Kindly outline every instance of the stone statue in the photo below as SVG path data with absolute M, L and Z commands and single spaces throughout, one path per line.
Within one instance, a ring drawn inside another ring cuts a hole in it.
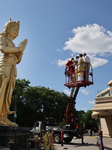
M 10 111 L 11 100 L 13 89 L 14 91 L 16 77 L 17 75 L 16 64 L 20 63 L 20 62 L 22 58 L 23 52 L 25 48 L 27 43 L 27 39 L 20 43 L 18 47 L 15 46 L 13 42 L 13 41 L 18 35 L 19 31 L 19 27 L 20 23 L 19 21 L 15 22 L 16 21 L 11 21 L 11 18 L 10 21 L 6 23 L 6 24 L 3 31 L 0 35 L 0 50 L 1 54 L 0 61 L 0 125 L 3 126 L 11 126 L 15 127 L 19 126 L 14 122 L 12 122 L 7 118 L 7 114 L 11 114 L 16 112 L 14 111 Z

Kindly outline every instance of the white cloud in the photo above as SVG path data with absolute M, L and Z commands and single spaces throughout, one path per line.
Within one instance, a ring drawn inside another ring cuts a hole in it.
M 58 52 L 62 52 L 64 50 L 60 49 L 57 49 Z
M 64 89 L 64 93 L 68 95 L 70 95 L 71 92 L 68 90 Z
M 99 66 L 101 66 L 109 62 L 108 61 L 108 60 L 101 58 L 97 58 L 93 56 L 90 56 L 92 67 L 95 68 Z
M 74 28 L 72 31 L 73 34 L 74 32 L 74 36 L 71 38 L 69 38 L 69 40 L 65 42 L 65 45 L 63 49 L 66 50 L 70 50 L 74 53 L 82 53 L 86 52 L 88 54 L 93 54 L 97 55 L 95 54 L 108 53 L 106 52 L 112 53 L 112 33 L 111 31 L 107 31 L 103 26 L 99 26 L 98 24 L 94 24 L 92 25 L 87 25 L 84 27 L 85 26 Z
M 88 101 L 89 104 L 95 104 L 95 101 Z
M 82 110 L 87 110 L 87 108 L 83 108 Z
M 67 60 L 58 60 L 58 61 L 57 65 L 61 67 L 65 65 L 67 62 Z
M 63 67 L 61 66 L 65 66 L 66 63 L 68 63 L 66 62 L 72 58 L 67 58 L 69 59 L 62 60 L 58 60 L 57 64 L 59 65 L 57 66 Z
M 56 60 L 51 63 L 52 64 L 58 63 L 57 62 L 57 60 Z
M 90 91 L 89 91 L 85 89 L 80 89 L 81 92 L 86 95 L 89 95 Z
M 94 68 L 100 66 L 104 65 L 104 64 L 108 63 L 108 60 L 104 58 L 112 54 L 112 33 L 111 31 L 107 31 L 103 26 L 99 26 L 98 24 L 91 24 L 93 25 L 88 25 L 80 27 L 74 28 L 72 31 L 72 32 L 74 35 L 73 37 L 68 39 L 69 40 L 64 43 L 63 51 L 67 50 L 71 51 L 72 56 L 74 55 L 72 54 L 82 53 L 86 52 L 90 57 L 91 59 L 91 63 Z M 62 66 L 66 64 L 67 60 L 58 60 L 58 66 Z

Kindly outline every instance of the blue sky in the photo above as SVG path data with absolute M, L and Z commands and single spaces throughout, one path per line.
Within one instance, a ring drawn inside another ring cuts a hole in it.
M 80 53 L 86 52 L 90 56 L 94 74 L 94 84 L 86 88 L 81 87 L 76 100 L 76 109 L 86 111 L 92 109 L 97 92 L 103 90 L 107 88 L 107 84 L 112 78 L 112 19 L 112 0 L 48 0 L 20 0 L 16 1 L 12 0 L 0 0 L 0 32 L 2 32 L 4 27 L 5 23 L 9 21 L 9 17 L 14 21 L 20 21 L 20 28 L 19 35 L 14 41 L 15 45 L 18 46 L 20 42 L 27 38 L 28 39 L 28 43 L 25 50 L 21 63 L 17 65 L 17 78 L 29 80 L 31 82 L 30 86 L 45 86 L 60 92 L 64 92 L 69 95 L 70 90 L 64 86 L 65 80 L 64 74 L 65 64 L 69 58 L 74 57 Z

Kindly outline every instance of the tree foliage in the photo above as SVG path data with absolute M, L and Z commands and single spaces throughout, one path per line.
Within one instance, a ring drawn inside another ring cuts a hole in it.
M 92 112 L 93 111 L 89 110 L 85 113 L 84 118 L 85 124 L 87 129 L 91 129 L 96 128 L 97 130 L 97 124 L 94 118 L 91 117 L 92 113 Z
M 58 92 L 49 88 L 38 86 L 33 87 L 29 85 L 30 83 L 27 79 L 27 81 L 24 79 L 17 79 L 15 88 L 13 92 L 11 108 L 9 109 L 14 110 L 15 110 L 15 101 L 16 103 L 16 109 L 17 117 L 16 121 L 19 125 L 20 126 L 33 126 L 33 122 L 36 120 L 45 120 L 46 117 L 52 117 L 56 119 L 58 121 L 56 122 L 61 122 L 63 119 L 66 109 L 67 102 L 69 99 L 69 98 L 66 94 Z M 14 120 L 14 116 L 13 115 L 9 115 L 9 119 L 13 121 Z
M 97 124 L 95 119 L 93 118 L 92 118 L 91 114 L 92 116 L 92 112 L 93 111 L 89 110 L 86 112 L 85 112 L 82 110 L 78 111 L 76 111 L 75 116 L 78 116 L 79 120 L 79 127 L 82 128 L 84 123 L 85 123 L 85 128 L 88 129 L 97 129 Z
M 76 111 L 76 116 L 78 116 L 79 120 L 79 127 L 82 128 L 83 127 L 84 119 L 85 112 L 82 110 L 78 111 Z

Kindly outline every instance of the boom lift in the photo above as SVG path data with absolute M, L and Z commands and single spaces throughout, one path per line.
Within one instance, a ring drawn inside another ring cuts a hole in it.
M 84 74 L 83 80 L 78 81 L 78 74 L 82 72 L 78 72 L 78 67 L 76 70 L 75 67 L 76 69 L 76 64 L 74 63 L 75 64 L 70 64 L 70 65 L 66 67 L 65 72 L 65 86 L 69 87 L 67 88 L 72 88 L 70 96 L 70 98 L 67 104 L 66 115 L 66 125 L 68 125 L 69 123 L 71 130 L 73 127 L 74 121 L 72 112 L 74 108 L 75 101 L 80 88 L 81 87 L 85 87 L 93 84 L 93 72 L 92 65 L 90 63 L 84 62 L 83 61 L 83 66 L 85 66 L 87 67 L 83 70 Z M 72 96 L 74 91 L 75 90 L 74 96 Z M 72 68 L 72 71 L 70 71 L 70 68 Z

